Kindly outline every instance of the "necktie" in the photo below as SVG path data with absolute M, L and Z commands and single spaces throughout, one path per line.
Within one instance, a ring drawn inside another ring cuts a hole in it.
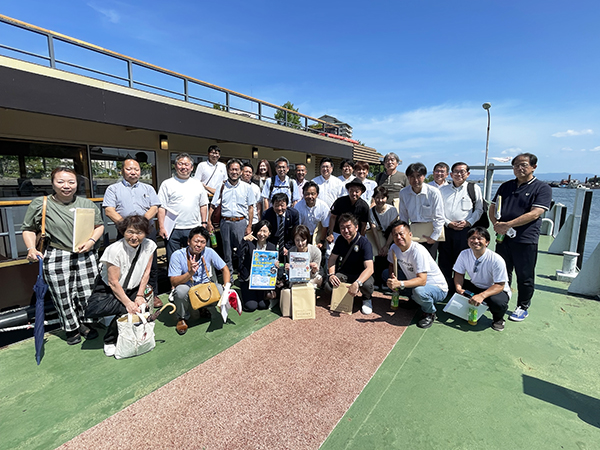
M 278 236 L 278 247 L 280 254 L 283 252 L 284 244 L 284 225 L 285 223 L 284 216 L 280 216 L 279 215 L 278 220 L 279 221 L 277 234 Z

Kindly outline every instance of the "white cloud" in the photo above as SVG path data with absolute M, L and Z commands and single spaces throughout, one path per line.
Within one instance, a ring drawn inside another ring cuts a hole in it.
M 562 151 L 570 152 L 574 150 L 573 149 L 569 147 L 565 147 L 561 148 L 561 152 Z
M 589 135 L 594 134 L 593 130 L 591 129 L 585 129 L 583 130 L 578 131 L 572 130 L 568 130 L 564 132 L 558 132 L 551 135 L 551 136 L 556 137 L 567 137 L 585 135 Z
M 509 148 L 501 152 L 501 154 L 506 155 L 515 155 L 521 153 L 522 153 L 522 149 L 518 147 L 511 147 L 513 148 Z
M 600 146 L 596 146 L 598 147 L 595 147 L 589 150 L 591 152 L 593 152 L 600 151 Z
M 115 10 L 113 9 L 107 9 L 99 6 L 91 2 L 87 4 L 87 5 L 104 16 L 108 21 L 115 24 L 120 22 L 121 18 L 120 14 Z

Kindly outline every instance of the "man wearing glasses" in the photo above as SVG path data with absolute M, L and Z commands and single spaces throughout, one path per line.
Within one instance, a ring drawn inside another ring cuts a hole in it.
M 199 179 L 190 176 L 193 170 L 193 161 L 188 153 L 180 153 L 175 160 L 175 175 L 161 183 L 158 195 L 161 204 L 158 212 L 159 234 L 166 242 L 167 261 L 170 261 L 171 255 L 177 250 L 187 246 L 189 232 L 194 228 L 201 225 L 206 227 L 207 221 L 208 198 L 207 193 Z
M 530 153 L 524 153 L 516 156 L 512 161 L 513 170 L 516 178 L 501 184 L 489 208 L 489 217 L 495 232 L 502 242 L 497 242 L 496 251 L 505 260 L 511 285 L 513 268 L 516 272 L 518 292 L 517 307 L 509 318 L 513 321 L 523 321 L 528 315 L 528 311 L 535 288 L 534 283 L 538 244 L 541 224 L 541 214 L 550 208 L 552 197 L 552 191 L 548 184 L 540 181 L 532 174 L 537 167 L 537 157 Z M 508 232 L 511 228 L 517 233 L 511 238 Z M 495 215 L 497 210 L 499 219 Z
M 443 200 L 445 220 L 445 241 L 439 243 L 438 254 L 438 264 L 449 286 L 453 286 L 452 279 L 452 269 L 458 257 L 462 251 L 468 248 L 467 237 L 470 229 L 479 219 L 483 212 L 483 202 L 481 190 L 478 185 L 473 184 L 474 192 L 474 199 L 469 195 L 467 178 L 471 175 L 469 166 L 463 162 L 457 162 L 452 165 L 451 173 L 452 183 L 442 186 L 440 190 Z
M 450 168 L 445 162 L 439 162 L 434 166 L 433 173 L 433 180 L 428 184 L 439 189 L 449 184 L 447 180 Z
M 215 145 L 213 145 L 208 148 L 208 161 L 204 161 L 198 164 L 195 174 L 195 178 L 199 179 L 208 193 L 214 195 L 217 188 L 220 188 L 222 184 L 227 178 L 227 172 L 225 164 L 219 161 L 221 151 L 219 147 Z

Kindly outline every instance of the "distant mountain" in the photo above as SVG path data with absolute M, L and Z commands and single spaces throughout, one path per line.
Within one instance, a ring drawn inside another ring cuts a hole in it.
M 559 173 L 536 173 L 535 174 L 537 178 L 543 181 L 560 181 L 569 177 L 569 173 L 565 172 Z M 504 170 L 503 171 L 499 171 L 494 174 L 494 181 L 506 181 L 514 178 L 512 171 Z M 591 173 L 571 173 L 571 179 L 576 179 L 583 182 L 587 177 L 592 177 L 596 175 Z M 483 180 L 483 176 L 482 171 L 476 171 L 480 173 L 472 173 L 469 178 L 470 181 Z M 599 171 L 598 175 L 600 175 Z

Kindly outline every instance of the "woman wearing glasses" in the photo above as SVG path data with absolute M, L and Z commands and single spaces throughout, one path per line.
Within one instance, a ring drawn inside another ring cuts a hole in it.
M 81 335 L 90 340 L 98 337 L 98 332 L 83 323 L 87 299 L 91 294 L 98 271 L 97 255 L 94 246 L 105 230 L 100 212 L 92 201 L 84 197 L 77 196 L 77 175 L 74 169 L 63 167 L 57 167 L 50 173 L 54 194 L 46 197 L 45 230 L 49 242 L 47 250 L 43 253 L 36 249 L 36 233 L 41 230 L 44 197 L 35 198 L 29 206 L 21 227 L 23 240 L 27 248 L 27 259 L 35 263 L 41 257 L 44 261 L 43 268 L 44 278 L 49 287 L 49 291 L 67 338 L 67 344 L 74 345 L 81 342 Z M 94 213 L 94 229 L 91 237 L 77 248 L 73 248 L 73 233 L 76 208 L 92 209 Z
M 148 283 L 154 252 L 157 246 L 153 240 L 146 238 L 150 230 L 150 223 L 145 217 L 138 215 L 133 215 L 127 217 L 117 224 L 118 230 L 124 237 L 106 248 L 100 260 L 103 264 L 102 273 L 102 281 L 99 281 L 90 300 L 90 307 L 92 307 L 94 296 L 98 293 L 104 294 L 102 297 L 104 301 L 111 302 L 114 309 L 110 315 L 116 314 L 107 329 L 104 339 L 104 351 L 107 357 L 114 356 L 118 334 L 117 319 L 122 315 L 128 313 L 133 314 L 141 312 L 140 307 L 146 303 L 144 291 Z
M 466 291 L 473 294 L 469 301 L 471 305 L 479 306 L 484 300 L 493 316 L 492 330 L 503 331 L 505 324 L 504 315 L 507 310 L 511 292 L 508 282 L 508 276 L 505 262 L 498 254 L 487 248 L 490 242 L 490 234 L 484 227 L 474 227 L 469 230 L 467 239 L 469 248 L 461 252 L 453 268 L 454 272 L 454 284 L 457 293 L 464 295 Z M 470 280 L 465 280 L 464 273 L 468 273 Z

